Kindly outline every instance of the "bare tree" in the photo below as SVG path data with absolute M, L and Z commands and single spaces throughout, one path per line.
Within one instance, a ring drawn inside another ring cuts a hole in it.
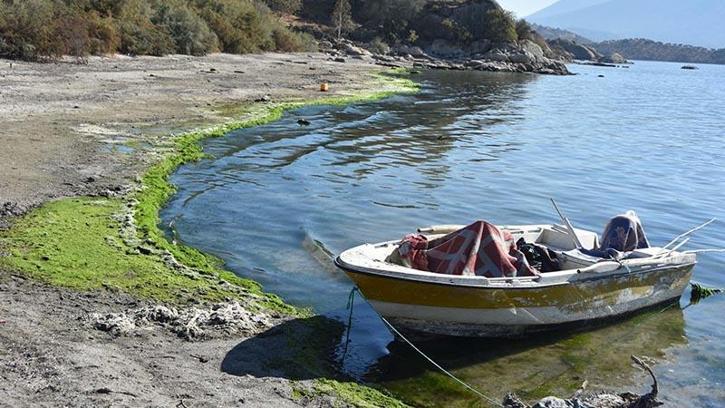
M 349 0 L 337 0 L 334 7 L 332 14 L 332 20 L 335 28 L 337 32 L 337 38 L 341 39 L 343 33 L 350 29 L 352 25 L 352 19 L 351 6 Z

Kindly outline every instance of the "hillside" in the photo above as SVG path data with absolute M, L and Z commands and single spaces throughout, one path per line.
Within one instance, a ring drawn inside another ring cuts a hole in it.
M 532 28 L 539 34 L 547 41 L 561 39 L 572 41 L 581 44 L 587 45 L 593 43 L 593 41 L 583 36 L 577 34 L 573 32 L 566 30 L 557 28 L 549 27 L 537 24 L 532 24 Z
M 712 49 L 687 45 L 665 43 L 644 39 L 624 39 L 626 40 L 607 41 L 594 44 L 594 47 L 600 52 L 605 54 L 616 52 L 628 59 L 697 63 L 702 63 L 725 64 L 725 49 Z
M 725 2 L 721 0 L 692 0 L 688 1 L 674 0 L 562 0 L 526 18 L 530 21 L 539 24 L 568 30 L 596 41 L 600 41 L 627 38 L 649 38 L 660 42 L 683 43 L 712 48 L 725 48 L 725 32 L 722 28 L 722 23 L 725 19 Z
M 0 5 L 0 58 L 49 61 L 69 54 L 82 61 L 90 55 L 120 54 L 161 56 L 171 54 L 203 55 L 216 52 L 235 54 L 266 52 L 324 51 L 345 63 L 344 56 L 365 57 L 397 66 L 401 57 L 408 63 L 443 69 L 474 69 L 517 72 L 568 73 L 556 53 L 552 53 L 545 40 L 533 31 L 525 21 L 518 20 L 494 0 L 149 0 L 125 0 L 116 2 L 79 0 L 1 0 Z

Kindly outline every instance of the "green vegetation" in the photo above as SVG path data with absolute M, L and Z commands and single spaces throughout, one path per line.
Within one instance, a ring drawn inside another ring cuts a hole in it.
M 220 260 L 186 246 L 169 242 L 159 228 L 159 210 L 174 190 L 167 178 L 179 164 L 204 157 L 199 142 L 203 138 L 221 136 L 235 129 L 256 126 L 279 119 L 285 111 L 312 104 L 339 105 L 382 98 L 397 93 L 414 91 L 418 89 L 404 70 L 398 69 L 374 77 L 368 87 L 371 91 L 306 101 L 293 101 L 271 104 L 257 104 L 240 107 L 223 107 L 222 112 L 243 118 L 219 126 L 177 136 L 165 147 L 172 151 L 144 174 L 139 190 L 122 199 L 89 197 L 62 199 L 48 203 L 14 222 L 10 229 L 0 231 L 0 249 L 8 256 L 0 256 L 0 269 L 14 271 L 50 284 L 81 290 L 105 289 L 124 292 L 138 297 L 176 304 L 200 301 L 245 300 L 247 305 L 291 316 L 303 317 L 279 326 L 285 335 L 269 337 L 287 342 L 284 352 L 265 364 L 283 369 L 292 377 L 316 378 L 312 389 L 296 389 L 294 394 L 301 399 L 305 395 L 331 395 L 343 403 L 361 407 L 391 406 L 404 407 L 402 403 L 378 390 L 358 383 L 337 381 L 338 375 L 329 358 L 344 328 L 337 322 L 321 316 L 310 317 L 310 312 L 286 304 L 276 296 L 264 293 L 258 283 L 238 277 L 224 268 Z
M 343 33 L 347 34 L 354 26 L 352 19 L 352 12 L 349 0 L 337 0 L 332 11 L 331 18 L 338 39 L 342 38 Z
M 281 15 L 293 14 L 320 24 L 316 30 L 317 36 L 338 38 L 346 36 L 362 42 L 386 45 L 377 49 L 387 50 L 387 44 L 427 45 L 439 38 L 458 45 L 469 45 L 475 41 L 488 40 L 494 43 L 510 43 L 529 38 L 531 30 L 524 21 L 517 21 L 511 13 L 501 8 L 492 0 L 117 0 L 1 0 L 0 5 L 0 57 L 33 60 L 46 60 L 69 54 L 81 58 L 88 55 L 118 52 L 133 55 L 163 55 L 173 53 L 200 55 L 218 51 L 237 54 L 267 51 L 300 51 L 316 49 L 315 41 L 310 34 L 291 30 L 284 22 Z
M 314 43 L 310 36 L 290 31 L 262 0 L 2 0 L 0 4 L 0 57 L 33 60 L 54 58 L 64 55 L 83 57 L 88 55 L 118 52 L 135 55 L 161 55 L 175 53 L 198 55 L 219 51 L 234 53 L 244 53 L 264 51 L 300 51 L 310 49 Z M 269 5 L 279 10 L 293 11 L 300 5 L 300 0 L 268 0 Z
M 487 39 L 493 42 L 517 42 L 516 21 L 513 14 L 498 7 L 495 2 L 487 0 L 450 1 L 436 0 L 353 0 L 353 18 L 363 27 L 354 34 L 367 41 L 366 36 L 378 36 L 389 43 L 425 43 L 440 39 L 464 45 L 479 40 Z
M 266 306 L 288 313 L 296 312 L 293 308 L 284 304 L 275 296 L 262 294 L 260 285 L 217 268 L 220 264 L 209 259 L 205 268 L 198 270 L 208 275 L 210 279 L 200 279 L 193 274 L 184 274 L 168 266 L 157 253 L 128 246 L 120 236 L 124 204 L 121 199 L 87 198 L 67 199 L 51 202 L 36 210 L 14 224 L 11 230 L 0 233 L 0 239 L 10 256 L 0 258 L 0 266 L 24 273 L 33 278 L 55 285 L 81 290 L 106 289 L 117 290 L 160 301 L 178 303 L 193 299 L 212 301 L 252 296 L 263 298 Z
M 404 71 L 398 70 L 386 75 L 378 75 L 369 86 L 376 91 L 353 95 L 346 95 L 307 101 L 295 101 L 273 104 L 257 104 L 228 111 L 245 117 L 223 125 L 178 136 L 166 148 L 172 151 L 164 159 L 150 168 L 142 178 L 142 188 L 125 199 L 75 198 L 50 202 L 19 220 L 8 230 L 0 231 L 0 246 L 9 256 L 0 257 L 0 265 L 49 283 L 81 290 L 90 290 L 104 287 L 164 302 L 183 303 L 193 299 L 215 301 L 231 298 L 256 298 L 258 306 L 293 315 L 307 314 L 283 303 L 278 297 L 263 293 L 259 285 L 225 270 L 220 260 L 186 246 L 169 242 L 159 228 L 159 210 L 174 191 L 167 178 L 180 164 L 204 157 L 199 142 L 202 138 L 221 136 L 235 129 L 255 126 L 279 119 L 285 111 L 311 104 L 344 104 L 380 98 L 393 94 L 417 89 L 415 84 L 406 77 Z M 171 254 L 189 273 L 169 264 L 166 254 Z
M 359 385 L 353 382 L 344 382 L 326 379 L 319 379 L 315 381 L 314 389 L 317 394 L 332 395 L 346 403 L 356 407 L 365 408 L 376 408 L 380 407 L 393 408 L 403 408 L 409 406 L 392 397 L 387 395 L 376 389 Z

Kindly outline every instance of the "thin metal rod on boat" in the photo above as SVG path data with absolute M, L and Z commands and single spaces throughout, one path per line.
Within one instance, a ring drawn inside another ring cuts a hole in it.
M 716 218 L 713 218 L 708 221 L 696 227 L 689 230 L 684 233 L 679 235 L 663 247 L 663 249 L 666 249 L 680 239 L 693 233 L 705 227 L 715 221 L 716 221 Z
M 568 218 L 563 215 L 554 199 L 550 198 L 551 201 L 556 211 L 560 217 L 562 221 L 568 230 L 574 243 L 577 248 L 583 248 L 583 246 L 579 240 L 578 236 L 577 236 L 573 227 Z
M 725 248 L 721 249 L 699 249 L 683 251 L 683 253 L 687 254 L 692 253 L 710 253 L 714 252 L 719 253 L 725 252 Z
M 663 258 L 668 256 L 687 243 L 690 239 L 691 238 L 687 237 L 672 248 L 664 251 L 657 255 L 652 258 Z

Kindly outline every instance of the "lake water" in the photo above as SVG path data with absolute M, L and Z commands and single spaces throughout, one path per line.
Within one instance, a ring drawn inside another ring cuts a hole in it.
M 164 226 L 172 222 L 181 241 L 224 259 L 231 271 L 262 283 L 267 291 L 279 294 L 286 300 L 347 321 L 346 303 L 352 284 L 345 275 L 332 266 L 330 256 L 355 245 L 398 238 L 422 225 L 468 223 L 481 218 L 500 224 L 549 223 L 558 220 L 547 199 L 553 196 L 576 226 L 600 232 L 609 217 L 633 208 L 640 215 L 651 242 L 662 245 L 682 232 L 715 216 L 722 220 L 697 233 L 686 248 L 725 247 L 725 66 L 701 65 L 699 71 L 681 71 L 680 64 L 638 62 L 629 69 L 580 66 L 570 68 L 579 75 L 566 77 L 468 72 L 423 73 L 415 78 L 423 85 L 420 93 L 346 107 L 313 107 L 289 113 L 279 122 L 203 142 L 211 158 L 183 166 L 172 176 L 179 192 L 162 212 Z M 518 341 L 449 340 L 422 348 L 464 380 L 498 400 L 509 390 L 530 399 L 554 392 L 566 397 L 587 379 L 590 389 L 648 390 L 649 378 L 629 362 L 630 353 L 650 357 L 659 379 L 662 399 L 670 406 L 725 406 L 725 296 L 717 296 L 688 307 L 688 292 L 676 306 L 582 334 L 560 333 Z M 392 336 L 363 300 L 355 302 L 350 347 L 342 364 L 351 375 L 379 384 L 418 406 L 486 406 L 481 400 L 442 375 Z M 725 287 L 724 254 L 700 254 L 693 279 L 708 286 Z M 310 120 L 310 127 L 296 124 L 299 118 Z

